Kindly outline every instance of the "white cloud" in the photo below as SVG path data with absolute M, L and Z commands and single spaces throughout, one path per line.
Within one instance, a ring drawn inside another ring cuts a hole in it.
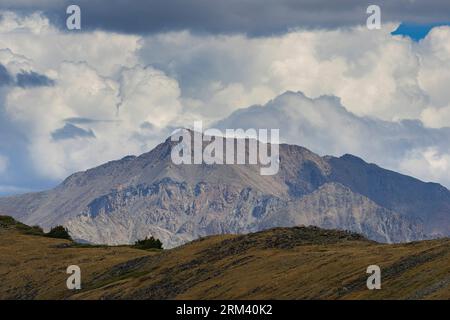
M 32 70 L 32 61 L 24 56 L 22 55 L 15 54 L 8 48 L 0 48 L 0 63 L 12 74 L 16 74 L 23 70 L 28 71 Z
M 177 81 L 168 77 L 162 72 L 150 67 L 144 68 L 140 66 L 135 66 L 134 68 L 122 70 L 120 77 L 120 103 L 118 106 L 118 113 L 129 122 L 136 124 L 140 124 L 146 122 L 160 128 L 168 125 L 175 120 L 181 110 L 181 104 L 179 100 L 180 94 L 180 90 Z
M 85 62 L 92 66 L 102 75 L 107 76 L 112 75 L 124 66 L 134 66 L 137 62 L 136 52 L 140 47 L 140 36 L 115 34 L 98 31 L 86 33 L 74 32 L 61 32 L 51 25 L 41 13 L 37 13 L 23 17 L 11 12 L 0 11 L 0 15 L 5 18 L 0 20 L 0 48 L 7 48 L 13 52 L 27 57 L 34 62 L 34 66 L 38 71 L 42 71 L 58 67 L 62 61 Z
M 140 127 L 145 123 L 153 124 L 155 128 L 163 128 L 175 119 L 181 106 L 178 100 L 179 90 L 176 81 L 151 68 L 136 67 L 122 70 L 119 81 L 99 76 L 94 69 L 85 63 L 77 63 L 63 62 L 53 75 L 57 85 L 48 87 L 40 87 L 26 90 L 18 87 L 11 90 L 6 98 L 6 112 L 19 129 L 29 140 L 29 153 L 37 170 L 45 177 L 60 179 L 75 171 L 88 168 L 128 154 L 139 154 L 150 149 L 163 137 L 158 134 L 152 137 L 149 133 L 156 134 L 156 130 L 150 131 Z M 75 137 L 68 139 L 55 139 L 54 134 L 68 123 L 70 119 L 82 119 L 73 125 L 87 132 L 91 130 L 95 137 Z
M 53 29 L 48 20 L 42 13 L 38 12 L 33 13 L 29 15 L 22 16 L 10 11 L 2 11 L 2 19 L 0 23 L 0 33 L 14 33 L 18 34 L 23 33 L 27 33 L 40 34 Z
M 399 164 L 400 171 L 401 170 L 420 179 L 427 181 L 445 181 L 447 186 L 450 186 L 450 178 L 447 177 L 450 170 L 450 153 L 446 153 L 444 154 L 435 147 L 427 147 L 422 149 L 417 149 L 411 150 Z
M 1 21 L 0 60 L 11 74 L 25 70 L 43 73 L 54 81 L 54 85 L 30 88 L 10 87 L 4 95 L 3 110 L 9 122 L 21 136 L 26 137 L 27 144 L 26 149 L 35 172 L 40 178 L 61 179 L 76 171 L 86 169 L 129 154 L 138 154 L 148 151 L 165 137 L 165 126 L 175 123 L 182 109 L 178 82 L 155 68 L 141 66 L 135 53 L 139 45 L 139 37 L 100 32 L 80 33 L 63 33 L 45 24 L 46 20 L 38 13 L 25 19 L 8 12 L 6 19 Z M 75 134 L 79 131 L 89 133 L 82 136 Z M 69 122 L 71 132 L 64 130 Z
M 420 85 L 428 95 L 430 100 L 427 108 L 422 111 L 421 118 L 427 126 L 434 127 L 450 127 L 450 90 L 448 90 L 450 79 L 450 49 L 450 27 L 440 27 L 432 29 L 430 33 L 421 43 L 419 50 L 421 57 L 421 67 L 418 74 L 418 80 Z
M 422 42 L 414 43 L 408 38 L 389 34 L 398 26 L 386 23 L 381 31 L 373 31 L 360 27 L 333 30 L 293 31 L 281 36 L 250 38 L 241 35 L 225 36 L 201 36 L 183 32 L 162 34 L 146 37 L 142 42 L 140 53 L 142 61 L 160 66 L 167 72 L 179 79 L 184 99 L 188 98 L 195 102 L 196 112 L 205 117 L 225 116 L 234 110 L 247 105 L 264 103 L 269 99 L 288 90 L 304 92 L 307 96 L 316 97 L 328 94 L 340 97 L 346 108 L 357 115 L 377 117 L 386 120 L 411 119 L 421 119 L 427 109 L 449 105 L 450 97 L 446 85 L 450 77 L 450 68 L 445 68 L 450 58 L 450 52 L 446 44 L 450 43 L 450 27 L 435 28 Z M 437 123 L 428 119 L 427 126 L 450 126 L 450 121 Z

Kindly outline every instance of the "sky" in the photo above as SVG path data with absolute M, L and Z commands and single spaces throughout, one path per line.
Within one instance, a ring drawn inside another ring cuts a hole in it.
M 90 168 L 111 160 L 147 152 L 167 137 L 175 128 L 192 126 L 194 121 L 203 120 L 209 127 L 228 128 L 279 128 L 281 141 L 301 145 L 321 155 L 341 155 L 350 153 L 389 169 L 450 187 L 450 26 L 450 1 L 421 1 L 404 0 L 369 3 L 354 0 L 333 1 L 314 0 L 234 1 L 181 0 L 167 1 L 56 1 L 0 0 L 0 195 L 41 190 L 55 186 L 72 173 Z M 65 23 L 68 4 L 78 4 L 81 9 L 81 30 L 68 30 Z M 372 3 L 381 7 L 381 29 L 369 30 L 366 26 L 367 8 Z

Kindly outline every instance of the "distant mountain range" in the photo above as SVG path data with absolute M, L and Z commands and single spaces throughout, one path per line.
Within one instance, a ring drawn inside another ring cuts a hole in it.
M 92 243 L 125 244 L 152 235 L 162 240 L 166 248 L 173 247 L 204 236 L 218 234 L 240 234 L 254 232 L 275 227 L 287 227 L 299 225 L 312 225 L 324 228 L 345 229 L 363 234 L 370 239 L 382 242 L 406 242 L 450 235 L 450 191 L 437 183 L 428 183 L 370 164 L 355 156 L 347 155 L 338 158 L 329 156 L 321 157 L 300 146 L 280 144 L 280 171 L 274 176 L 260 176 L 259 165 L 175 165 L 171 160 L 171 153 L 174 143 L 169 138 L 151 151 L 140 156 L 129 156 L 83 172 L 75 173 L 54 189 L 42 192 L 0 198 L 0 214 L 9 215 L 29 225 L 37 224 L 47 228 L 60 224 L 66 225 L 74 238 Z

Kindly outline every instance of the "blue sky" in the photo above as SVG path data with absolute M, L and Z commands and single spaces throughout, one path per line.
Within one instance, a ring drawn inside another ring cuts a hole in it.
M 402 35 L 407 36 L 414 40 L 414 41 L 418 41 L 426 37 L 426 36 L 434 27 L 450 25 L 449 23 L 437 23 L 423 24 L 405 23 L 401 23 L 397 29 L 391 34 L 396 35 Z
M 0 195 L 40 190 L 55 186 L 70 174 L 131 154 L 137 155 L 148 151 L 167 137 L 174 128 L 190 126 L 194 120 L 202 120 L 208 125 L 245 126 L 238 114 L 246 115 L 247 123 L 255 126 L 280 128 L 282 141 L 304 146 L 322 155 L 351 153 L 390 169 L 420 178 L 450 186 L 450 59 L 450 2 L 441 0 L 419 1 L 380 1 L 382 25 L 380 31 L 365 28 L 367 3 L 356 0 L 342 2 L 319 0 L 266 0 L 262 6 L 260 0 L 239 0 L 215 1 L 203 0 L 135 1 L 1 0 L 0 9 Z M 66 7 L 73 2 L 81 7 L 82 31 L 70 31 L 65 28 Z

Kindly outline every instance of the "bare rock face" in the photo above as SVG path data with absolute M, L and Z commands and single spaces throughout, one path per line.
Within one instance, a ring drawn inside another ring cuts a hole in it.
M 450 191 L 437 184 L 431 184 L 368 164 L 361 159 L 348 155 L 339 158 L 331 157 L 321 157 L 302 147 L 291 145 L 280 145 L 280 171 L 274 176 L 260 176 L 259 165 L 174 165 L 169 157 L 174 144 L 168 139 L 150 152 L 137 157 L 127 157 L 71 176 L 55 189 L 44 192 L 0 199 L 0 213 L 11 215 L 28 224 L 38 224 L 46 228 L 62 223 L 68 227 L 73 238 L 94 243 L 121 244 L 130 243 L 151 235 L 161 239 L 166 249 L 203 236 L 227 233 L 247 233 L 280 226 L 311 225 L 355 231 L 379 242 L 403 242 L 450 235 Z

